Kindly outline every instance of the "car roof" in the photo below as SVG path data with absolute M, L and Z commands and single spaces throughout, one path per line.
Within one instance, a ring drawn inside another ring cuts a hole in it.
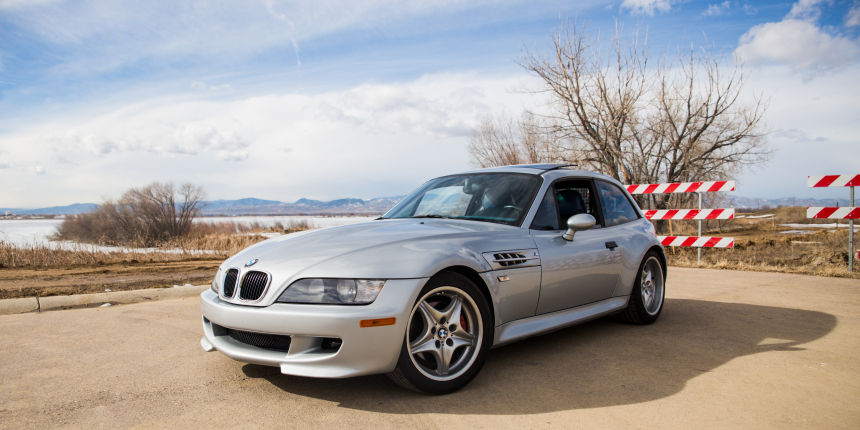
M 583 170 L 575 169 L 576 165 L 570 164 L 522 164 L 520 165 L 513 165 L 485 168 L 472 171 L 465 173 L 524 173 L 544 177 L 550 182 L 560 178 L 569 177 L 584 177 L 605 179 L 615 183 L 620 184 L 617 180 L 606 175 L 599 173 Z

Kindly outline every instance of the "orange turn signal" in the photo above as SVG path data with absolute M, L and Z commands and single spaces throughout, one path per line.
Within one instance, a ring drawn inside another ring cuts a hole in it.
M 376 327 L 383 326 L 394 325 L 396 321 L 396 317 L 387 318 L 364 320 L 360 320 L 360 327 Z

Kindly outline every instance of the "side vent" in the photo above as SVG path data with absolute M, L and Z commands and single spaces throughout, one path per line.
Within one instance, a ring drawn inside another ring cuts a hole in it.
M 494 260 L 497 264 L 503 267 L 507 267 L 522 264 L 528 261 L 525 255 L 521 253 L 513 252 L 506 253 L 497 253 L 493 254 Z
M 494 270 L 519 268 L 523 267 L 540 266 L 540 260 L 537 249 L 526 249 L 522 250 L 513 250 L 490 252 L 482 254 Z

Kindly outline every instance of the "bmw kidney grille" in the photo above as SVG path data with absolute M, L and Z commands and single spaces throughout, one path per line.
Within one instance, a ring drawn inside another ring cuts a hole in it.
M 223 293 L 224 297 L 230 298 L 234 295 L 236 284 L 238 276 L 238 269 L 229 269 L 226 273 L 224 280 Z
M 258 300 L 264 291 L 268 283 L 268 274 L 258 271 L 248 271 L 242 279 L 239 294 L 240 299 L 250 301 Z

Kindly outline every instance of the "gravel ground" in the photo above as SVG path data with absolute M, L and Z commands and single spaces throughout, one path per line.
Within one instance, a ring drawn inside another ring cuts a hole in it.
M 99 308 L 0 316 L 0 428 L 232 427 L 433 428 L 798 428 L 857 429 L 860 421 L 860 281 L 784 274 L 672 268 L 669 274 L 666 307 L 658 323 L 640 328 L 604 319 L 492 350 L 481 374 L 461 392 L 435 398 L 402 390 L 382 376 L 327 380 L 282 376 L 277 369 L 235 362 L 216 352 L 204 353 L 198 345 L 201 332 L 198 300 L 193 298 Z

